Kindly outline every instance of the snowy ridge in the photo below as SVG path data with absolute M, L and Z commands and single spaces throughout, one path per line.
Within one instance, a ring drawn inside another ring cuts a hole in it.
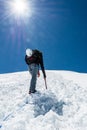
M 87 78 L 87 74 L 83 74 L 67 71 L 46 71 L 47 75 L 47 80 L 48 90 L 45 89 L 44 81 L 43 79 L 42 72 L 40 78 L 38 78 L 37 85 L 37 90 L 36 94 L 34 94 L 28 95 L 29 83 L 31 77 L 30 76 L 28 72 L 22 72 L 7 74 L 1 74 L 0 77 L 0 130 L 87 130 Z

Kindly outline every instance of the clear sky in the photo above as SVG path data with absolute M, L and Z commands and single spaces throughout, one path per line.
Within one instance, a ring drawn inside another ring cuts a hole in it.
M 26 10 L 24 18 L 18 18 L 13 14 L 11 9 L 8 8 L 9 4 L 8 4 L 10 0 L 0 0 L 0 73 L 7 73 L 27 70 L 27 66 L 24 60 L 26 48 L 37 49 L 41 50 L 43 52 L 45 69 L 50 70 L 68 70 L 87 73 L 87 1 L 85 0 L 32 0 L 28 1 L 30 5 L 29 7 L 30 9 L 30 13 L 28 17 L 26 16 L 27 12 Z

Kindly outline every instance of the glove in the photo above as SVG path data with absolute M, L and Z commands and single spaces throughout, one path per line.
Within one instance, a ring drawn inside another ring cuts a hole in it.
M 40 77 L 40 72 L 38 70 L 38 77 Z

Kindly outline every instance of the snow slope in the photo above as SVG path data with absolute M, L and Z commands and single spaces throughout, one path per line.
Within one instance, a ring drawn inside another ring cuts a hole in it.
M 87 130 L 87 74 L 82 74 L 74 72 L 66 71 L 46 71 L 47 75 L 47 80 L 48 90 L 45 89 L 45 86 L 42 74 L 42 72 L 40 78 L 38 78 L 37 83 L 37 88 L 38 92 L 35 94 L 28 95 L 29 83 L 31 78 L 29 73 L 27 72 L 21 72 L 5 74 L 1 74 L 0 77 L 0 130 Z

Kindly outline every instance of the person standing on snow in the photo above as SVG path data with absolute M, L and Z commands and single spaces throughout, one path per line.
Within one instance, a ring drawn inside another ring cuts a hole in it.
M 46 79 L 46 74 L 44 68 L 43 60 L 43 56 L 41 52 L 38 50 L 36 50 L 26 49 L 25 61 L 29 68 L 29 71 L 32 77 L 31 78 L 30 86 L 29 93 L 29 94 L 37 92 L 36 91 L 36 87 L 37 75 L 39 78 L 40 75 L 39 70 L 39 66 L 40 66 L 43 73 L 44 79 Z

